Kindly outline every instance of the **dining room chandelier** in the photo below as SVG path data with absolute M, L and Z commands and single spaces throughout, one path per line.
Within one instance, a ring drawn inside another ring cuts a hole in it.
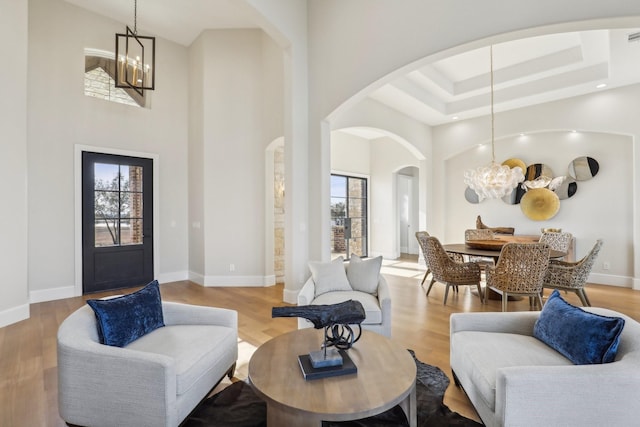
M 115 74 L 115 86 L 122 88 L 130 88 L 136 91 L 138 94 L 143 95 L 145 90 L 155 90 L 155 37 L 146 36 L 142 36 L 137 33 L 137 0 L 134 0 L 134 23 L 133 30 L 128 26 L 126 26 L 126 33 L 116 33 L 116 38 L 115 55 L 117 63 Z
M 524 178 L 523 170 L 518 166 L 512 168 L 506 165 L 498 164 L 495 160 L 495 143 L 494 120 L 494 80 L 493 57 L 493 47 L 491 44 L 490 49 L 490 96 L 491 118 L 491 140 L 492 160 L 490 165 L 464 171 L 464 183 L 472 189 L 478 195 L 479 203 L 487 198 L 492 199 L 496 199 L 504 197 L 512 192 Z

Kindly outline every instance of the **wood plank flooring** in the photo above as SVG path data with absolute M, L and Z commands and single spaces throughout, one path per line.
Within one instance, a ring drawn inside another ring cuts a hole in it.
M 83 305 L 86 299 L 133 291 L 135 289 L 78 297 L 31 305 L 31 318 L 0 329 L 0 427 L 26 426 L 65 426 L 57 411 L 57 384 L 56 335 L 59 324 L 72 312 Z M 438 366 L 449 376 L 449 317 L 451 313 L 477 311 L 500 311 L 500 301 L 489 301 L 484 305 L 464 286 L 458 294 L 450 293 L 447 305 L 443 306 L 444 286 L 437 283 L 428 298 L 420 284 L 424 271 L 418 268 L 414 258 L 384 262 L 383 273 L 389 282 L 392 298 L 392 336 L 399 346 L 412 349 L 423 362 Z M 239 313 L 239 360 L 235 378 L 242 379 L 247 378 L 247 364 L 254 349 L 271 338 L 296 328 L 296 318 L 271 318 L 271 307 L 282 305 L 283 285 L 264 288 L 227 287 L 223 288 L 204 288 L 191 282 L 184 281 L 160 285 L 163 300 L 236 309 Z M 624 288 L 598 285 L 589 285 L 587 291 L 593 305 L 614 309 L 640 321 L 640 292 Z M 471 418 L 478 419 L 466 396 L 451 383 L 445 395 L 445 403 L 454 411 Z M 509 311 L 524 311 L 529 309 L 528 300 L 509 302 Z M 563 296 L 571 303 L 581 305 L 576 295 L 570 293 Z M 225 380 L 219 388 L 230 384 Z

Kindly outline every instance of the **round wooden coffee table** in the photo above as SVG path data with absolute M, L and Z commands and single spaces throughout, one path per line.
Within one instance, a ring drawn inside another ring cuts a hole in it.
M 321 426 L 322 421 L 345 421 L 366 418 L 383 412 L 399 404 L 404 411 L 411 427 L 417 425 L 415 386 L 416 382 L 416 365 L 410 353 L 384 336 L 364 330 L 360 339 L 347 353 L 358 368 L 356 374 L 309 380 L 304 379 L 297 357 L 319 349 L 323 337 L 322 330 L 308 328 L 287 333 L 274 338 L 259 347 L 254 353 L 249 363 L 249 379 L 255 391 L 267 404 L 267 426 Z

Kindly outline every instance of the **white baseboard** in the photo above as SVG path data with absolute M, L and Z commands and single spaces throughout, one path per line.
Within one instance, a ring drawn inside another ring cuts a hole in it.
M 204 276 L 198 273 L 192 272 L 194 271 L 189 271 L 188 274 L 188 280 L 192 281 L 193 282 L 202 286 L 204 286 L 205 280 Z
M 295 290 L 287 289 L 285 288 L 283 292 L 283 301 L 290 304 L 297 304 L 297 296 L 300 290 L 301 289 Z
M 588 283 L 592 283 L 629 288 L 638 289 L 633 286 L 635 281 L 632 277 L 611 275 L 596 273 L 591 273 L 587 281 Z
M 232 287 L 237 286 L 260 287 L 272 286 L 275 285 L 275 275 L 271 275 L 267 276 L 206 276 L 204 279 L 204 287 Z
M 44 302 L 68 298 L 79 296 L 75 294 L 75 286 L 70 286 L 66 287 L 61 287 L 42 290 L 29 291 L 29 300 L 31 304 L 35 303 Z
M 369 253 L 369 257 L 373 258 L 374 257 L 381 256 L 384 258 L 382 259 L 390 260 L 394 260 L 399 258 L 400 257 L 400 253 L 386 253 L 375 251 L 370 251 Z
M 29 304 L 24 304 L 19 306 L 10 308 L 6 310 L 0 312 L 0 327 L 4 327 L 18 322 L 30 318 L 30 311 Z
M 159 283 L 169 283 L 178 281 L 189 280 L 189 271 L 178 271 L 176 272 L 160 273 L 157 278 Z

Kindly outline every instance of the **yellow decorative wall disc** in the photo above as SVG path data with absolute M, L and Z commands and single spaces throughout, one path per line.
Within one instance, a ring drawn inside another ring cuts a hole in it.
M 525 162 L 519 159 L 515 158 L 511 158 L 506 160 L 501 164 L 508 166 L 513 169 L 513 168 L 517 166 L 521 168 L 522 172 L 525 173 L 527 169 Z
M 560 200 L 557 194 L 546 188 L 535 188 L 527 191 L 522 198 L 520 202 L 521 209 L 525 216 L 533 220 L 539 221 L 551 219 L 556 215 L 560 207 Z

